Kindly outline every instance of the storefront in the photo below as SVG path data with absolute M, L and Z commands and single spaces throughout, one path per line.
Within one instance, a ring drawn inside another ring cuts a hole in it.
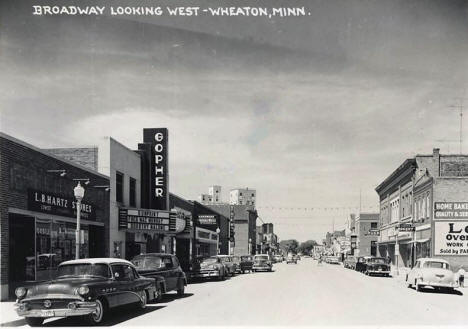
M 82 181 L 85 192 L 80 208 L 81 212 L 81 232 L 80 257 L 106 257 L 109 253 L 106 242 L 109 238 L 109 197 L 105 189 L 95 187 L 109 184 L 108 177 L 86 168 L 58 158 L 30 145 L 5 134 L 0 134 L 0 152 L 2 156 L 1 175 L 4 179 L 0 185 L 0 192 L 4 202 L 0 204 L 2 242 L 1 247 L 1 299 L 6 300 L 14 297 L 14 290 L 17 286 L 25 284 L 29 281 L 52 279 L 60 262 L 75 258 L 77 204 L 73 192 L 78 180 Z
M 217 247 L 218 241 L 218 233 L 200 227 L 196 227 L 196 251 L 197 257 L 204 257 L 216 255 L 218 254 Z

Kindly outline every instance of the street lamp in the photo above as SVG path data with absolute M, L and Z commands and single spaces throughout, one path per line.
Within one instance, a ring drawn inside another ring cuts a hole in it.
M 75 259 L 79 259 L 80 245 L 81 241 L 80 232 L 80 224 L 81 204 L 81 200 L 82 200 L 84 196 L 85 190 L 81 185 L 79 181 L 77 185 L 74 189 L 74 195 L 77 201 L 76 205 L 77 209 L 77 222 L 75 238 L 76 238 L 75 251 Z
M 220 229 L 218 226 L 216 230 L 217 236 L 217 254 L 221 253 L 220 252 L 219 243 L 219 239 Z

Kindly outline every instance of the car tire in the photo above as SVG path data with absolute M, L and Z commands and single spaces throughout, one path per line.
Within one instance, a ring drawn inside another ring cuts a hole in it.
M 185 286 L 183 280 L 179 280 L 178 284 L 177 293 L 178 296 L 183 296 L 185 292 Z
M 138 302 L 138 307 L 141 309 L 145 309 L 147 305 L 148 297 L 148 296 L 145 290 L 144 290 L 139 294 L 141 299 L 139 303 Z
M 107 306 L 105 302 L 101 299 L 98 299 L 94 302 L 96 302 L 97 308 L 95 313 L 93 313 L 88 316 L 88 321 L 90 325 L 98 325 L 102 323 L 105 318 L 105 316 L 107 312 Z
M 415 281 L 415 287 L 416 291 L 421 292 L 421 286 L 419 285 L 418 284 L 416 279 Z
M 242 270 L 242 274 L 245 274 L 245 270 Z
M 159 284 L 156 289 L 157 289 L 157 298 L 156 296 L 155 302 L 160 302 L 162 300 L 163 294 L 163 289 L 161 285 Z
M 25 320 L 28 325 L 32 327 L 42 326 L 41 325 L 43 324 L 44 320 L 44 318 L 30 317 L 26 317 Z

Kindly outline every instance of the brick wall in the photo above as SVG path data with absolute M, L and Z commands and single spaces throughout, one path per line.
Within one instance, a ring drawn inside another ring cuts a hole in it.
M 464 176 L 468 176 L 468 156 L 460 155 L 456 156 L 442 156 L 440 159 L 440 170 L 441 176 L 458 176 L 456 177 Z
M 27 189 L 31 188 L 73 198 L 73 188 L 77 185 L 71 178 L 89 178 L 92 185 L 109 185 L 109 178 L 73 165 L 46 154 L 38 149 L 4 134 L 0 134 L 0 244 L 1 257 L 0 268 L 1 300 L 6 299 L 8 294 L 9 232 L 9 226 L 8 207 L 27 209 Z M 105 239 L 108 239 L 109 209 L 109 200 L 108 193 L 101 189 L 86 187 L 85 200 L 96 206 L 96 216 L 104 222 Z M 64 169 L 67 173 L 66 177 L 61 177 L 56 173 L 47 173 L 51 169 Z M 105 249 L 105 256 L 110 252 Z
M 88 168 L 97 172 L 98 168 L 98 147 L 91 147 L 89 148 L 63 148 L 45 149 L 45 151 L 59 157 L 73 162 Z

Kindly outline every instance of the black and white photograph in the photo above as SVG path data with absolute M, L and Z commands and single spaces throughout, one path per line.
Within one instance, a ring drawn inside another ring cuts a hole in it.
M 0 0 L 0 327 L 231 328 L 253 327 L 370 328 L 465 328 L 468 324 L 468 109 L 468 0 Z

